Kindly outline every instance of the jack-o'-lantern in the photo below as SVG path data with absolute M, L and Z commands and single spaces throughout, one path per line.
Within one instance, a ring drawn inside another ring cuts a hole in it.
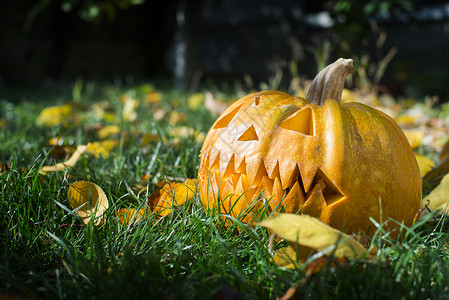
M 311 84 L 306 100 L 277 91 L 264 91 L 248 95 L 232 104 L 215 122 L 206 137 L 201 152 L 201 162 L 198 175 L 200 196 L 207 208 L 216 208 L 219 212 L 252 223 L 257 211 L 266 208 L 270 212 L 304 213 L 313 216 L 334 227 L 349 233 L 365 232 L 372 235 L 375 229 L 369 218 L 384 222 L 390 218 L 409 226 L 420 208 L 421 194 L 421 177 L 413 152 L 400 128 L 390 117 L 375 109 L 359 103 L 339 104 L 346 76 L 353 71 L 352 59 L 340 59 L 321 71 Z

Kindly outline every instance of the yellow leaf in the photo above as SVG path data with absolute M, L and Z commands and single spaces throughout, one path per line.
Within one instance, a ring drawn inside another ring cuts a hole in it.
M 435 165 L 433 161 L 426 157 L 422 155 L 418 154 L 415 153 L 415 155 L 419 168 L 421 176 L 422 177 L 424 177 Z
M 50 171 L 51 172 L 61 171 L 68 168 L 72 168 L 77 162 L 83 153 L 87 150 L 88 146 L 84 145 L 78 145 L 75 151 L 70 158 L 66 161 L 62 163 L 57 163 L 56 165 L 50 166 L 43 166 L 39 171 L 39 173 L 43 175 L 47 175 Z
M 160 102 L 161 98 L 162 100 L 162 95 L 160 93 L 152 91 L 153 92 L 148 93 L 145 97 L 145 102 L 149 104 L 154 103 Z
M 139 101 L 133 98 L 126 95 L 122 95 L 119 100 L 123 103 L 123 107 L 122 116 L 124 121 L 127 122 L 131 122 L 135 121 L 137 117 L 137 113 L 136 111 L 139 105 Z
M 413 116 L 405 114 L 401 115 L 399 115 L 399 116 L 395 118 L 395 122 L 396 121 L 398 125 L 403 126 L 413 126 L 415 123 L 418 117 L 417 116 Z
M 179 123 L 181 123 L 185 121 L 186 119 L 186 117 L 184 113 L 181 113 L 177 111 L 174 111 L 170 113 L 169 118 L 169 124 L 173 126 Z
M 120 140 L 104 140 L 106 141 L 96 142 L 92 142 L 88 144 L 87 149 L 87 153 L 93 155 L 97 158 L 101 157 L 105 158 L 109 158 L 110 152 L 120 144 Z
M 295 269 L 300 267 L 300 262 L 301 262 L 297 256 L 297 252 L 293 247 L 289 246 L 276 250 L 274 254 L 272 259 L 275 264 L 281 267 L 291 269 Z
M 97 132 L 97 136 L 101 139 L 103 140 L 109 138 L 110 136 L 118 134 L 120 131 L 120 127 L 116 125 L 109 125 L 111 126 L 107 126 L 100 128 Z
M 425 135 L 424 132 L 423 132 L 419 130 L 412 130 L 404 129 L 403 131 L 409 143 L 412 148 L 416 148 L 420 146 Z
M 159 141 L 160 141 L 160 136 L 156 134 L 148 133 L 144 133 L 141 140 L 140 146 L 146 146 L 152 142 Z
M 192 110 L 197 110 L 204 102 L 204 95 L 201 93 L 194 93 L 196 94 L 192 94 L 187 100 L 187 106 Z
M 117 211 L 116 214 L 119 218 L 119 221 L 121 225 L 130 225 L 135 224 L 140 221 L 143 217 L 145 213 L 146 212 L 142 209 L 137 210 L 135 209 L 129 209 L 125 208 Z
M 331 254 L 335 257 L 340 258 L 345 257 L 349 259 L 357 258 L 370 257 L 369 252 L 358 242 L 349 236 L 308 215 L 277 214 L 269 217 L 261 222 L 260 225 L 267 228 L 271 231 L 287 241 L 297 243 L 301 246 L 308 247 L 325 255 Z
M 147 203 L 152 211 L 156 214 L 160 216 L 165 216 L 171 213 L 173 209 L 182 205 L 193 197 L 195 193 L 197 184 L 197 179 L 187 179 L 186 183 L 179 183 L 169 182 L 164 185 L 163 188 L 151 194 L 148 199 Z
M 0 118 L 0 128 L 3 127 L 5 127 L 7 123 L 6 119 L 4 118 Z
M 103 222 L 101 217 L 105 211 L 108 207 L 108 200 L 103 190 L 99 186 L 94 183 L 86 181 L 78 181 L 70 185 L 68 192 L 68 200 L 72 208 L 85 224 L 89 223 L 92 218 L 95 225 L 99 225 Z
M 67 124 L 67 118 L 72 115 L 72 106 L 68 104 L 65 105 L 48 107 L 42 110 L 36 121 L 36 126 L 43 126 L 48 127 L 55 126 L 63 124 Z
M 345 88 L 344 90 L 343 88 L 341 99 L 341 103 L 356 102 L 356 99 L 353 92 L 350 90 Z
M 427 196 L 423 198 L 423 203 L 427 203 L 428 200 L 430 200 L 428 207 L 431 211 L 436 210 L 437 210 L 441 211 L 446 210 L 445 213 L 448 214 L 449 210 L 447 210 L 446 207 L 448 205 L 449 197 L 449 174 L 446 174 L 441 181 L 437 187 L 430 192 Z

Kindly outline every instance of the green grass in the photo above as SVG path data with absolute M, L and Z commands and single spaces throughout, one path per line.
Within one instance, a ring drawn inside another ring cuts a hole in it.
M 269 234 L 262 228 L 236 223 L 230 227 L 224 227 L 216 215 L 205 213 L 198 197 L 166 218 L 157 220 L 151 215 L 134 227 L 120 226 L 114 213 L 119 208 L 140 208 L 155 187 L 151 185 L 141 194 L 134 188 L 141 183 L 140 177 L 147 173 L 154 175 L 151 182 L 155 183 L 165 177 L 195 178 L 198 169 L 201 144 L 192 137 L 183 137 L 179 146 L 170 135 L 166 120 L 155 121 L 149 108 L 142 106 L 138 109 L 138 120 L 130 124 L 118 121 L 122 130 L 128 132 L 156 132 L 166 138 L 141 147 L 138 138 L 130 133 L 129 140 L 113 151 L 108 158 L 95 158 L 86 154 L 68 173 L 58 172 L 44 176 L 39 174 L 39 166 L 54 163 L 55 159 L 48 154 L 51 149 L 47 139 L 60 135 L 73 146 L 91 142 L 96 137 L 85 128 L 93 120 L 84 119 L 82 124 L 39 129 L 34 124 L 41 109 L 53 102 L 63 103 L 78 95 L 78 101 L 86 107 L 100 101 L 107 101 L 115 112 L 120 112 L 119 96 L 126 91 L 141 100 L 143 87 L 119 88 L 113 86 L 95 87 L 90 90 L 86 86 L 81 97 L 79 91 L 62 90 L 59 94 L 46 92 L 28 93 L 26 98 L 14 103 L 17 91 L 0 99 L 0 119 L 6 119 L 6 125 L 0 128 L 0 162 L 8 162 L 12 169 L 0 175 L 0 298 L 6 295 L 32 299 L 218 299 L 232 299 L 275 299 L 282 296 L 290 287 L 295 287 L 298 298 L 315 299 L 444 299 L 449 297 L 449 236 L 444 220 L 418 223 L 412 228 L 406 241 L 387 243 L 388 238 L 378 237 L 372 242 L 378 246 L 380 263 L 353 261 L 344 264 L 329 264 L 316 274 L 307 277 L 304 270 L 286 270 L 272 264 L 268 244 Z M 104 225 L 99 226 L 85 225 L 71 212 L 67 198 L 68 184 L 77 180 L 89 180 L 101 186 L 108 197 L 110 204 Z M 168 88 L 161 91 L 163 98 L 161 106 L 172 109 L 174 98 L 180 103 L 177 109 L 188 114 L 185 125 L 206 133 L 214 119 L 204 108 L 192 112 L 183 105 L 187 96 Z

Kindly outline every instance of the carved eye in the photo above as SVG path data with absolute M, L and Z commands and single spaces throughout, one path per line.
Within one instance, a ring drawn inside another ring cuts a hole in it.
M 314 123 L 312 110 L 308 106 L 299 110 L 287 118 L 278 125 L 283 128 L 288 130 L 292 130 L 305 135 L 314 135 Z

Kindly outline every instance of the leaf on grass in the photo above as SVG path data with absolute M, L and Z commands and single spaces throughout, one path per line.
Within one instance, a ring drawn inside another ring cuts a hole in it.
M 0 118 L 0 128 L 5 127 L 6 127 L 7 122 L 5 118 Z
M 42 110 L 36 121 L 36 125 L 41 127 L 43 126 L 48 127 L 67 124 L 67 118 L 72 115 L 72 106 L 68 104 L 65 105 L 48 107 Z
M 125 122 L 133 122 L 135 121 L 137 117 L 137 113 L 136 111 L 139 105 L 139 101 L 127 95 L 121 95 L 120 100 L 123 104 L 122 117 Z
M 229 105 L 226 103 L 222 101 L 216 99 L 211 92 L 206 92 L 205 97 L 205 107 L 213 114 L 217 116 L 222 114 L 227 108 Z
M 415 155 L 419 168 L 421 176 L 422 177 L 423 177 L 435 166 L 434 162 L 425 156 L 418 154 L 415 153 Z
M 78 161 L 84 152 L 87 150 L 88 146 L 84 145 L 78 145 L 75 151 L 70 158 L 66 161 L 61 163 L 57 163 L 56 165 L 50 166 L 43 166 L 38 172 L 42 175 L 46 175 L 50 172 L 52 172 L 61 171 L 65 169 L 72 168 Z
M 415 129 L 411 130 L 412 129 L 404 129 L 403 131 L 410 145 L 413 149 L 418 147 L 420 146 L 425 135 L 423 131 Z
M 442 160 L 438 165 L 426 174 L 423 178 L 423 193 L 426 194 L 428 193 L 436 187 L 440 182 L 445 175 L 449 173 L 449 156 L 448 156 Z
M 87 153 L 88 153 L 95 156 L 95 158 L 101 158 L 99 157 L 108 158 L 109 156 L 111 151 L 120 145 L 120 141 L 117 139 L 113 140 L 107 140 L 99 142 L 92 142 L 88 144 L 87 149 Z
M 132 208 L 128 209 L 124 208 L 117 211 L 116 214 L 119 218 L 119 221 L 121 225 L 126 225 L 126 226 L 135 224 L 141 221 L 144 215 L 145 215 L 145 211 L 142 209 L 137 210 Z
M 144 133 L 142 136 L 141 140 L 140 145 L 141 146 L 143 147 L 148 145 L 152 142 L 159 142 L 160 140 L 160 136 L 156 134 L 148 133 Z
M 145 95 L 145 103 L 149 104 L 154 103 L 160 102 L 160 101 L 162 98 L 162 94 L 159 93 L 154 91 L 151 91 Z
M 426 206 L 432 211 L 436 210 L 441 211 L 445 211 L 446 214 L 449 214 L 449 210 L 447 208 L 448 203 L 449 199 L 449 174 L 446 174 L 441 181 L 437 187 L 431 191 L 428 195 L 424 197 L 423 202 L 426 203 L 429 199 L 429 204 Z
M 271 231 L 287 241 L 299 244 L 299 247 L 305 246 L 310 248 L 317 252 L 320 252 L 324 255 L 331 255 L 337 258 L 344 257 L 350 259 L 371 257 L 368 251 L 357 241 L 342 232 L 331 227 L 317 219 L 307 215 L 277 214 L 269 217 L 261 222 L 260 225 L 267 228 Z
M 204 102 L 204 95 L 201 93 L 194 93 L 196 94 L 192 94 L 187 100 L 187 106 L 192 110 L 198 110 L 198 109 Z
M 160 216 L 165 216 L 171 213 L 173 209 L 182 205 L 191 199 L 192 199 L 195 193 L 197 184 L 197 179 L 186 179 L 188 180 L 184 183 L 167 182 L 160 190 L 156 191 L 150 195 L 147 201 L 147 204 L 154 213 Z
M 109 125 L 111 126 L 106 126 L 101 128 L 97 131 L 97 135 L 99 139 L 103 140 L 109 138 L 110 136 L 117 135 L 119 132 L 120 134 L 120 127 L 116 125 Z
M 0 162 L 0 174 L 1 174 L 11 169 L 10 168 L 10 167 L 8 163 L 6 162 Z
M 178 124 L 180 123 L 184 123 L 186 119 L 186 115 L 183 113 L 176 111 L 172 111 L 169 116 L 169 121 L 168 119 L 169 125 L 173 126 Z
M 85 224 L 88 224 L 92 218 L 95 225 L 99 225 L 103 222 L 101 217 L 108 207 L 108 200 L 103 190 L 96 184 L 91 182 L 85 181 L 78 181 L 70 185 L 68 192 L 68 200 L 72 208 Z

